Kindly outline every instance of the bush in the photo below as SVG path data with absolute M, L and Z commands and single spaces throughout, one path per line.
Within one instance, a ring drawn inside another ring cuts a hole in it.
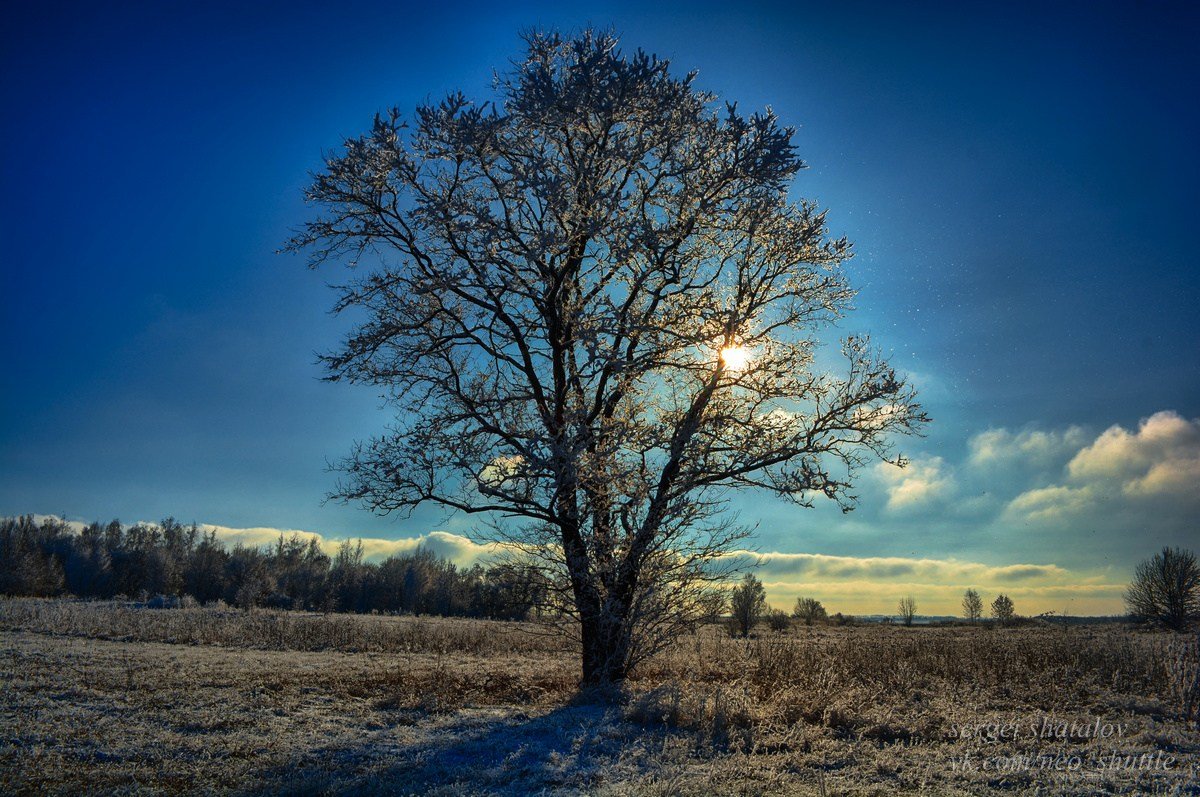
M 145 602 L 146 607 L 152 609 L 169 609 L 180 608 L 181 604 L 180 597 L 173 595 L 161 595 L 157 595 Z
M 767 623 L 771 630 L 782 633 L 785 632 L 791 628 L 791 619 L 783 610 L 773 609 L 767 613 L 766 618 Z

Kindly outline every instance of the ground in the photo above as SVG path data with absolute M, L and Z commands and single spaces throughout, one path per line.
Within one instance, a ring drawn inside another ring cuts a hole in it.
M 803 628 L 739 641 L 710 626 L 640 668 L 620 702 L 606 702 L 575 693 L 579 667 L 570 645 L 531 626 L 480 621 L 361 617 L 205 609 L 149 609 L 124 604 L 5 600 L 0 605 L 0 786 L 3 793 L 218 793 L 515 795 L 532 793 L 605 795 L 770 794 L 799 795 L 1200 794 L 1200 743 L 1189 703 L 1198 693 L 1196 639 L 1115 628 Z

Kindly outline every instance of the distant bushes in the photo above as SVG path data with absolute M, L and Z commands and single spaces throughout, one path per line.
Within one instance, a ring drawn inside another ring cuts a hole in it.
M 391 557 L 378 564 L 364 561 L 361 543 L 344 542 L 333 558 L 323 552 L 315 539 L 281 536 L 275 544 L 261 548 L 238 545 L 228 550 L 214 535 L 168 518 L 156 525 L 141 524 L 125 527 L 115 520 L 105 525 L 94 523 L 77 532 L 60 519 L 23 517 L 0 519 L 0 595 L 47 597 L 66 595 L 91 598 L 138 597 L 147 600 L 158 595 L 157 604 L 166 607 L 221 601 L 242 608 L 260 607 L 364 613 L 383 612 L 525 620 L 545 603 L 538 570 L 508 563 L 463 569 L 427 550 Z

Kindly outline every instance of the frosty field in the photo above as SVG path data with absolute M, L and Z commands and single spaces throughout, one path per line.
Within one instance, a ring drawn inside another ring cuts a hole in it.
M 640 669 L 617 704 L 575 694 L 578 660 L 570 646 L 533 625 L 431 619 L 193 609 L 151 609 L 122 604 L 9 599 L 0 602 L 0 788 L 4 793 L 471 794 L 778 794 L 823 795 L 954 794 L 1200 794 L 1200 740 L 1197 736 L 1197 639 L 1108 627 L 799 627 L 783 634 L 761 629 L 756 640 L 732 640 L 721 627 L 705 627 Z

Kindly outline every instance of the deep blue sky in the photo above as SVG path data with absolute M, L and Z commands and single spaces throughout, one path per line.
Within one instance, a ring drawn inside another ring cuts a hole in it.
M 178 517 L 228 525 L 315 529 L 331 535 L 403 536 L 466 525 L 429 513 L 401 522 L 319 502 L 334 480 L 324 466 L 385 421 L 369 391 L 320 383 L 313 353 L 330 348 L 345 327 L 326 314 L 337 269 L 308 272 L 300 258 L 274 252 L 307 214 L 300 193 L 322 152 L 366 128 L 377 109 L 406 108 L 455 88 L 486 98 L 491 72 L 518 54 L 520 29 L 613 25 L 627 48 L 643 47 L 700 73 L 699 84 L 750 109 L 768 104 L 798 130 L 796 144 L 809 165 L 793 190 L 828 207 L 831 228 L 857 244 L 851 273 L 862 293 L 845 330 L 868 331 L 918 380 L 935 423 L 928 438 L 904 447 L 956 479 L 954 506 L 971 497 L 965 472 L 974 437 L 992 428 L 1062 435 L 1072 425 L 1084 429 L 1077 451 L 1114 423 L 1137 434 L 1139 421 L 1161 411 L 1200 417 L 1200 279 L 1195 252 L 1200 156 L 1200 104 L 1196 100 L 1200 7 L 1193 3 L 685 4 L 650 9 L 648 3 L 536 4 L 273 3 L 47 3 L 13 5 L 0 32 L 0 297 L 0 513 L 55 512 L 82 519 Z M 783 506 L 742 512 L 761 523 L 763 548 L 828 553 L 951 556 L 1003 561 L 1022 543 L 984 536 L 966 544 L 947 526 L 887 517 L 888 483 L 867 478 L 859 524 L 835 533 Z M 1066 451 L 1035 487 L 1080 486 Z M 1147 544 L 1192 533 L 1169 522 Z M 1004 517 L 998 509 L 975 527 L 1000 532 Z

